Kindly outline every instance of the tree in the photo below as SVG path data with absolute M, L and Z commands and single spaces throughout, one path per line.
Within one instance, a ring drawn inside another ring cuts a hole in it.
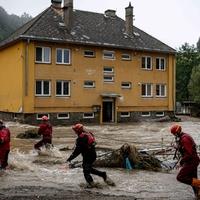
M 193 68 L 190 81 L 189 80 L 188 89 L 190 94 L 192 98 L 195 103 L 200 104 L 200 65 L 199 65 L 195 67 L 193 67 Z
M 178 51 L 176 59 L 177 59 L 176 70 L 176 97 L 177 101 L 182 102 L 186 100 L 190 100 L 190 95 L 187 87 L 189 83 L 193 67 L 196 66 L 198 66 L 200 63 L 200 58 L 199 54 L 193 44 L 191 47 L 188 43 L 186 43 L 180 47 Z
M 6 38 L 18 28 L 27 22 L 32 18 L 29 14 L 25 13 L 22 14 L 20 18 L 19 16 L 12 14 L 13 15 L 9 15 L 0 5 L 0 41 Z
M 21 16 L 20 19 L 21 17 L 21 21 L 22 25 L 26 23 L 32 19 L 32 16 L 24 12 Z
M 197 49 L 199 53 L 200 51 L 200 36 L 199 39 L 197 43 Z

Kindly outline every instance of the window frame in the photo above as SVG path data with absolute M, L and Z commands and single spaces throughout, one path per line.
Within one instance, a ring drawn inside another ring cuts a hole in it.
M 35 80 L 35 95 L 37 97 L 47 97 L 51 96 L 51 81 L 49 80 Z M 44 82 L 48 82 L 49 84 L 49 93 L 48 94 L 44 94 L 44 88 L 45 90 L 44 86 Z M 36 91 L 37 93 L 37 82 L 41 82 L 41 94 L 37 94 Z
M 95 117 L 94 112 L 84 112 L 83 115 L 83 119 L 93 119 Z M 88 114 L 93 114 L 90 116 L 84 116 Z
M 141 96 L 145 98 L 152 98 L 153 96 L 153 84 L 151 83 L 142 83 L 141 86 Z M 151 93 L 152 94 L 148 95 L 148 88 L 149 84 L 151 87 Z M 143 90 L 142 86 L 145 85 L 145 95 L 142 94 Z
M 131 116 L 130 113 L 131 112 L 120 112 L 120 117 L 123 118 L 129 118 Z M 124 114 L 123 115 L 123 113 L 124 113 Z M 126 113 L 128 114 L 125 114 Z
M 36 120 L 42 120 L 42 118 L 44 115 L 48 117 L 49 120 L 50 118 L 50 114 L 48 113 L 37 113 L 36 116 Z M 41 115 L 41 117 L 38 116 Z
M 115 51 L 103 50 L 103 59 L 110 60 L 114 60 L 115 58 Z M 105 55 L 106 54 L 111 54 L 111 56 Z
M 71 85 L 71 81 L 67 80 L 56 80 L 55 85 L 56 83 L 55 88 L 55 96 L 58 97 L 69 97 L 71 94 L 70 87 Z M 61 93 L 63 94 L 57 94 L 57 83 L 60 82 L 61 82 Z M 65 82 L 68 83 L 68 94 L 64 94 L 64 84 Z
M 156 113 L 156 117 L 161 117 L 165 116 L 164 111 L 157 111 Z M 163 114 L 158 114 L 158 113 L 162 113 Z
M 51 62 L 51 47 L 40 46 L 36 46 L 35 49 L 35 63 L 39 63 L 50 64 Z M 37 49 L 40 48 L 42 49 L 41 61 L 37 60 Z M 45 61 L 45 49 L 49 49 L 49 61 Z
M 141 59 L 141 69 L 148 70 L 152 70 L 153 69 L 152 64 L 152 57 L 150 56 L 142 56 Z M 148 57 L 150 60 L 150 67 L 148 67 Z M 144 67 L 143 64 L 143 59 L 145 59 L 144 62 Z
M 166 69 L 166 58 L 164 57 L 156 57 L 156 70 L 165 71 Z M 164 61 L 164 65 L 162 69 L 162 59 Z M 157 59 L 158 61 L 158 67 L 157 64 Z
M 144 117 L 150 117 L 151 116 L 151 112 L 149 111 L 143 111 L 142 113 L 141 111 L 141 116 Z M 145 113 L 146 113 L 146 114 L 145 115 Z M 147 115 L 147 113 L 148 113 L 148 114 Z
M 131 55 L 131 54 L 126 53 L 122 53 L 121 56 L 121 60 L 127 61 L 131 61 L 132 60 Z M 129 58 L 126 58 L 122 57 L 125 55 L 126 57 L 128 54 Z
M 68 112 L 64 113 L 57 113 L 57 119 L 61 120 L 64 119 L 70 119 L 70 113 Z M 67 116 L 65 117 L 60 117 L 58 116 L 62 114 L 67 114 Z
M 114 76 L 110 75 L 104 75 L 103 77 L 104 83 L 113 83 L 114 81 Z M 108 79 L 106 79 L 107 77 Z M 110 78 L 111 79 L 109 79 L 109 78 Z
M 85 80 L 84 83 L 84 88 L 95 88 L 95 81 L 87 80 Z M 91 84 L 87 85 L 86 82 L 89 83 L 89 82 L 93 84 L 89 85 Z
M 130 82 L 121 82 L 121 88 L 124 89 L 131 89 L 132 87 L 132 83 Z M 124 84 L 129 84 L 129 86 L 125 86 L 125 85 L 123 87 L 123 83 Z
M 104 66 L 103 71 L 104 74 L 113 74 L 114 72 L 114 67 L 106 66 Z M 107 67 L 107 71 L 106 69 Z M 111 70 L 108 70 L 109 69 Z
M 55 54 L 56 59 L 55 57 L 56 63 L 58 65 L 70 65 L 71 63 L 71 50 L 67 48 L 56 48 L 56 56 Z M 57 59 L 58 51 L 58 50 L 61 50 L 62 52 L 62 59 L 61 57 L 62 61 L 60 62 L 59 63 Z M 69 58 L 68 56 L 68 59 L 70 61 L 65 63 L 64 61 L 65 59 L 64 55 L 65 56 L 64 52 L 65 54 L 65 51 L 68 51 Z
M 87 49 L 86 50 L 85 49 L 83 53 L 85 58 L 86 57 L 92 58 L 96 57 L 95 52 L 95 51 Z M 84 54 L 87 52 L 93 52 L 93 55 L 88 55 Z
M 160 98 L 163 98 L 167 97 L 167 85 L 162 83 L 160 84 L 156 84 L 156 97 L 158 98 L 162 97 Z M 160 87 L 164 86 L 164 95 L 160 94 L 162 93 L 162 88 Z M 157 94 L 157 88 L 159 85 L 159 94 Z

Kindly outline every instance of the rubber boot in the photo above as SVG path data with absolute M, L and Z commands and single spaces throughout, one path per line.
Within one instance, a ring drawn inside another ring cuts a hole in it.
M 101 189 L 102 187 L 102 185 L 100 183 L 96 182 L 92 182 L 94 181 L 91 182 L 86 184 L 85 188 L 96 188 Z
M 108 177 L 106 173 L 105 172 L 105 176 L 103 178 L 105 183 L 110 186 L 116 186 L 114 182 Z
M 195 191 L 196 189 L 195 194 L 197 200 L 200 200 L 200 179 L 193 178 L 192 181 L 192 186 L 195 187 Z
M 192 186 L 200 188 L 200 179 L 193 178 L 192 181 Z

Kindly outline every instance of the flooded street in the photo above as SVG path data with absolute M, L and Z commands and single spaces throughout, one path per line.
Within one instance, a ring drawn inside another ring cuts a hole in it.
M 194 199 L 192 190 L 189 186 L 176 182 L 176 176 L 177 172 L 176 169 L 169 172 L 157 172 L 138 170 L 131 170 L 111 168 L 101 169 L 108 172 L 108 175 L 116 182 L 116 187 L 106 186 L 100 178 L 93 176 L 95 181 L 102 182 L 103 189 L 83 189 L 78 185 L 85 182 L 81 168 L 66 169 L 64 163 L 69 154 L 71 153 L 74 143 L 76 137 L 70 126 L 62 127 L 53 127 L 53 143 L 55 148 L 49 152 L 44 152 L 40 155 L 33 149 L 33 145 L 39 140 L 31 139 L 18 139 L 15 135 L 35 127 L 7 121 L 6 125 L 11 130 L 12 136 L 11 151 L 9 159 L 10 169 L 5 172 L 0 172 L 0 199 L 92 199 L 96 200 L 101 199 L 108 200 L 121 199 L 159 199 L 189 200 Z M 97 148 L 107 148 L 115 150 L 120 148 L 125 143 L 133 144 L 139 149 L 163 148 L 169 146 L 173 138 L 169 132 L 169 128 L 172 123 L 166 122 L 142 122 L 144 123 L 119 124 L 96 126 L 86 126 L 86 128 L 95 134 L 97 142 Z M 179 122 L 182 127 L 184 132 L 190 133 L 193 137 L 198 145 L 200 145 L 200 120 L 183 116 L 182 122 Z M 63 148 L 70 149 L 66 151 L 59 151 Z M 80 160 L 81 156 L 76 159 Z

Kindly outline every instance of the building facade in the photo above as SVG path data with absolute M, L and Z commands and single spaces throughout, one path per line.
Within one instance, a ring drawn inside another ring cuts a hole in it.
M 0 43 L 0 67 L 1 71 L 0 78 L 2 82 L 0 86 L 0 115 L 5 119 L 17 118 L 26 123 L 37 124 L 44 114 L 48 115 L 53 124 L 69 124 L 77 122 L 84 122 L 100 124 L 105 123 L 130 122 L 142 119 L 161 117 L 168 115 L 173 114 L 175 101 L 175 50 L 137 28 L 133 24 L 133 8 L 130 4 L 126 9 L 126 17 L 125 21 L 118 17 L 113 10 L 108 10 L 103 14 L 74 10 L 72 0 L 65 0 L 63 8 L 61 6 L 62 0 L 52 0 L 52 5 L 39 15 L 19 29 L 8 38 Z

